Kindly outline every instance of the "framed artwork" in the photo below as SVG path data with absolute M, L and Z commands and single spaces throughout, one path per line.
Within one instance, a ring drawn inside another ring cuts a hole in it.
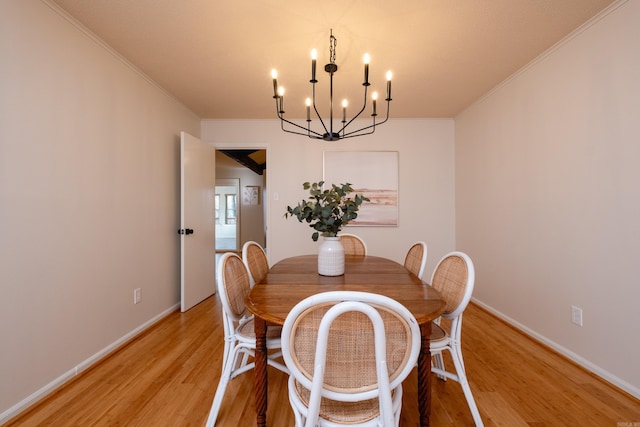
M 398 226 L 398 151 L 368 151 L 362 152 L 324 151 L 324 180 L 326 184 L 337 184 L 350 183 L 356 193 L 360 193 L 369 198 L 371 202 L 365 202 L 360 206 L 357 219 L 349 223 L 349 225 L 360 226 Z
M 259 205 L 260 201 L 259 199 L 260 190 L 260 186 L 245 186 L 243 190 L 243 205 Z

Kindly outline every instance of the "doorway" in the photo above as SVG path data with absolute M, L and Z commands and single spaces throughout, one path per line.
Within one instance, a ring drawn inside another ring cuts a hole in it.
M 247 241 L 255 241 L 266 249 L 266 200 L 264 196 L 266 192 L 266 149 L 216 149 L 216 253 L 230 251 L 241 252 L 243 244 Z
M 239 192 L 239 179 L 216 179 L 215 192 L 215 238 L 216 252 L 239 251 L 240 229 L 240 213 L 238 208 Z

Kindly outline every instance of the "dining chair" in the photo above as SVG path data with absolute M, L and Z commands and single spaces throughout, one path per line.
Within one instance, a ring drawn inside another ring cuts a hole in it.
M 420 241 L 413 244 L 407 252 L 404 262 L 404 267 L 412 273 L 422 280 L 426 264 L 427 258 L 427 246 L 425 242 Z
M 224 330 L 224 347 L 222 371 L 206 425 L 208 427 L 214 426 L 220 409 L 227 386 L 232 379 L 254 367 L 254 362 L 249 362 L 249 358 L 254 356 L 256 345 L 253 316 L 249 314 L 244 302 L 251 289 L 249 275 L 247 270 L 242 260 L 237 254 L 229 252 L 222 255 L 219 261 L 217 275 L 217 287 L 222 306 L 222 310 Z M 268 354 L 267 363 L 288 374 L 286 366 L 276 360 L 281 354 L 280 327 L 268 327 L 267 332 L 267 349 L 274 349 L 279 350 Z
M 288 384 L 289 398 L 294 414 L 296 427 L 329 426 L 398 426 L 402 402 L 402 382 L 409 374 L 417 361 L 421 344 L 420 330 L 416 320 L 409 310 L 397 301 L 382 295 L 364 292 L 346 291 L 317 293 L 303 300 L 295 306 L 286 317 L 282 331 L 282 349 L 284 361 L 290 372 Z
M 254 241 L 248 241 L 244 243 L 242 250 L 242 260 L 250 274 L 251 287 L 263 280 L 269 270 L 269 265 L 267 257 L 263 247 Z
M 360 237 L 353 234 L 346 233 L 344 234 L 339 234 L 341 242 L 344 248 L 345 255 L 367 256 L 367 248 L 365 243 Z
M 443 257 L 436 266 L 431 279 L 431 286 L 437 290 L 445 301 L 446 305 L 445 309 L 441 316 L 433 322 L 430 338 L 430 350 L 432 354 L 433 366 L 432 371 L 442 380 L 449 378 L 460 383 L 476 426 L 484 426 L 479 411 L 474 400 L 467 377 L 462 354 L 461 341 L 462 316 L 471 298 L 475 280 L 475 272 L 473 262 L 467 254 L 460 252 L 451 252 Z M 446 370 L 443 359 L 444 350 L 449 351 L 456 372 L 450 372 Z M 442 318 L 450 319 L 450 325 L 447 331 L 441 321 Z

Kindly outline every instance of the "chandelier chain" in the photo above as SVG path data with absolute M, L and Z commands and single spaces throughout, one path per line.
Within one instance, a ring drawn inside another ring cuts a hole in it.
M 330 63 L 335 65 L 336 55 L 337 38 L 331 34 L 330 37 Z

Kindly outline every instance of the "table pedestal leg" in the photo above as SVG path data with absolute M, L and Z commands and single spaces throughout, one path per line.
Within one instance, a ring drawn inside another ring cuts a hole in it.
M 422 341 L 420 354 L 418 360 L 418 402 L 420 417 L 420 427 L 428 427 L 431 407 L 431 356 L 429 338 L 431 330 L 431 322 L 421 325 L 421 331 Z
M 267 356 L 266 335 L 267 329 L 266 322 L 262 319 L 255 317 L 254 324 L 256 339 L 255 364 L 255 403 L 257 418 L 257 427 L 266 427 L 267 397 Z

